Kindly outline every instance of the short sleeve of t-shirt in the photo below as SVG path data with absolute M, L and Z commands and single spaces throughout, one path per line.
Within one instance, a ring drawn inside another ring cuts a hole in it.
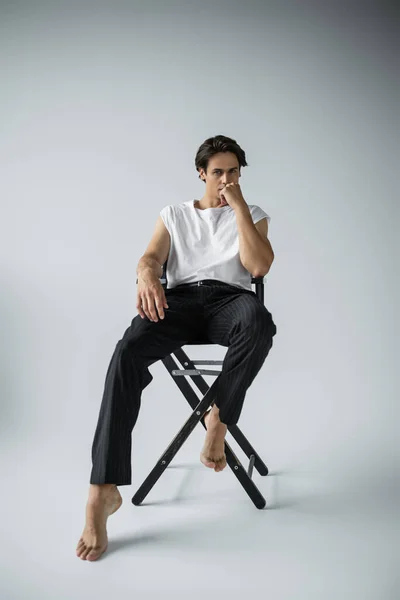
M 160 211 L 160 215 L 167 229 L 171 236 L 171 220 L 170 222 L 171 214 L 171 206 L 169 205 L 167 206 L 166 206 Z
M 268 224 L 270 223 L 271 219 L 270 217 L 263 209 L 256 205 L 252 205 L 251 207 L 249 206 L 252 218 L 254 224 L 264 218 L 267 218 Z

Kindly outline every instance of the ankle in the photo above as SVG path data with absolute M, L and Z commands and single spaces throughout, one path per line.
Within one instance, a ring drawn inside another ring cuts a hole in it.
M 105 494 L 117 489 L 116 485 L 114 484 L 90 484 L 90 493 L 94 495 Z
M 217 424 L 224 425 L 221 421 L 219 416 L 220 412 L 219 408 L 215 405 L 214 404 L 210 412 L 210 420 L 213 424 Z

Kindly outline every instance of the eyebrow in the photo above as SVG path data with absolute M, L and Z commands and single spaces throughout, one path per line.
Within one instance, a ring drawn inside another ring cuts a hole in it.
M 234 170 L 239 168 L 237 167 L 232 167 L 229 169 L 226 170 Z M 217 167 L 213 169 L 213 171 L 216 170 L 222 170 L 224 169 L 220 168 Z

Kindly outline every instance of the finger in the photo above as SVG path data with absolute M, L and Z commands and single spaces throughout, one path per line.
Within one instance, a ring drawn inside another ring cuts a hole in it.
M 160 319 L 164 319 L 165 315 L 163 308 L 163 303 L 161 299 L 160 298 L 156 298 L 155 301 L 157 309 Z
M 148 309 L 151 316 L 150 319 L 157 322 L 158 321 L 158 317 L 156 312 L 154 302 L 154 298 L 149 298 L 148 301 Z
M 146 298 L 144 296 L 142 299 L 142 307 L 144 312 L 146 316 L 150 321 L 152 320 L 150 315 L 148 307 Z
M 136 307 L 138 312 L 142 319 L 143 317 L 144 319 L 145 315 L 142 308 L 142 302 L 140 298 L 137 299 Z

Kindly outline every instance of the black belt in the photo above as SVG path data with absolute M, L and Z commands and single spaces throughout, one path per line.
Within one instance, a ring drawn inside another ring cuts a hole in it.
M 185 287 L 196 286 L 200 286 L 205 284 L 208 285 L 210 284 L 215 285 L 219 285 L 231 287 L 235 287 L 230 284 L 218 280 L 206 279 L 207 280 L 203 280 L 182 284 L 177 285 L 179 286 L 173 286 L 176 288 Z

